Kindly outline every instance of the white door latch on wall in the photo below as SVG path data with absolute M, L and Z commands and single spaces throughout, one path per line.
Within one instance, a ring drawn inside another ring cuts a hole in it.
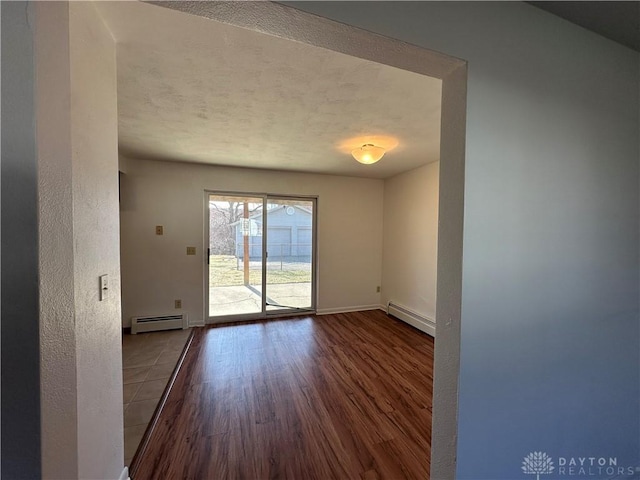
M 102 301 L 107 297 L 108 289 L 108 274 L 107 276 L 106 274 L 99 277 L 100 285 L 100 301 Z

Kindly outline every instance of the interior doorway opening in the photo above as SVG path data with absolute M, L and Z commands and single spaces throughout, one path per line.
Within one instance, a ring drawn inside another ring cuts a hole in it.
M 315 278 L 316 199 L 299 197 L 261 194 L 237 194 L 206 192 L 208 233 L 207 278 L 207 291 L 208 323 L 217 323 L 234 320 L 251 320 L 290 313 L 315 312 L 316 307 Z
M 442 80 L 442 97 L 439 212 L 437 267 L 437 317 L 441 320 L 438 325 L 433 394 L 433 429 L 431 449 L 431 475 L 435 478 L 455 478 L 458 377 L 459 368 L 462 267 L 466 96 L 467 65 L 465 61 L 313 15 L 298 11 L 292 7 L 270 2 L 248 2 L 241 5 L 231 2 L 168 2 L 162 6 L 195 16 L 297 42 L 308 44 L 347 55 L 368 60 Z

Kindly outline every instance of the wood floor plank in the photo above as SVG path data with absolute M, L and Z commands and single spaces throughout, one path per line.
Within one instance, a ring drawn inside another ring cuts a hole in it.
M 433 364 L 433 338 L 379 311 L 372 311 L 216 326 L 200 329 L 195 335 L 144 450 L 139 453 L 132 475 L 133 480 L 166 479 L 319 479 L 426 479 L 429 475 Z

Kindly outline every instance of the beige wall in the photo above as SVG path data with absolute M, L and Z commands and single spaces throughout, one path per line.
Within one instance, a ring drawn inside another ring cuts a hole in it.
M 37 4 L 37 70 L 40 236 L 42 453 L 44 478 L 85 478 L 118 479 L 124 469 L 121 357 L 117 131 L 117 106 L 115 44 L 92 3 L 41 2 Z M 99 275 L 108 274 L 110 284 L 107 300 L 99 301 Z
M 436 279 L 438 222 L 438 187 L 439 161 L 385 180 L 384 189 L 384 223 L 382 277 L 382 294 L 381 299 L 384 306 L 391 300 L 435 322 Z
M 121 159 L 125 172 L 121 185 L 121 240 L 123 287 L 123 326 L 129 326 L 131 316 L 174 313 L 174 299 L 180 299 L 192 325 L 202 324 L 204 319 L 204 275 L 205 270 L 204 190 L 282 194 L 318 195 L 318 312 L 378 307 L 381 296 L 375 291 L 381 280 L 382 248 L 383 181 L 336 176 L 267 171 L 131 159 Z M 186 256 L 186 246 L 197 246 L 197 256 Z M 164 225 L 164 236 L 155 236 L 155 225 Z

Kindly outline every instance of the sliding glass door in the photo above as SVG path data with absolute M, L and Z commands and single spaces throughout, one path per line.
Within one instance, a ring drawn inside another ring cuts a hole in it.
M 207 303 L 209 322 L 215 322 L 262 318 L 272 315 L 315 311 L 315 259 L 316 200 L 312 198 L 302 198 L 249 194 L 207 193 L 207 228 L 208 234 Z
M 262 270 L 262 229 L 262 213 L 264 206 L 264 198 L 255 196 L 221 195 L 208 194 L 209 212 L 208 301 L 210 317 L 242 316 L 247 317 L 260 315 L 264 309 L 262 298 L 263 285 Z
M 314 306 L 312 300 L 312 286 L 314 249 L 313 240 L 315 205 L 315 200 L 268 197 L 266 221 L 267 228 L 266 245 L 267 254 L 265 263 L 266 273 L 266 302 L 267 312 L 287 310 L 312 310 Z

